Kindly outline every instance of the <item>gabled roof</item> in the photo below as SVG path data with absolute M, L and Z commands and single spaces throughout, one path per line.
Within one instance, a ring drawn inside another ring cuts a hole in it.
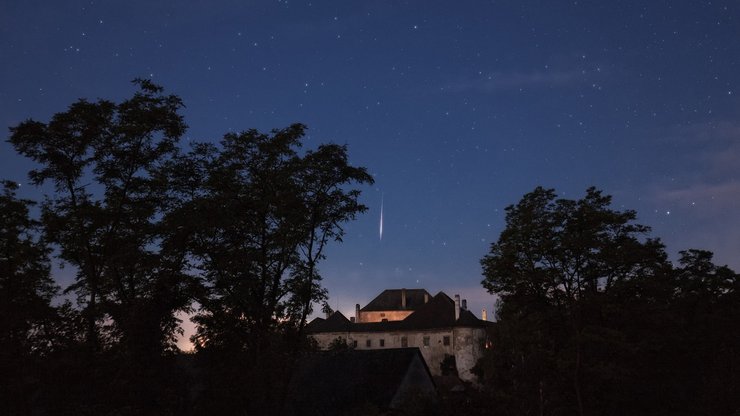
M 306 332 L 345 332 L 350 330 L 351 326 L 351 322 L 339 311 L 335 311 L 326 319 L 320 318 L 316 318 L 309 323 L 306 327 Z
M 461 309 L 459 319 L 455 321 L 455 302 L 443 292 L 439 292 L 425 304 L 421 305 L 417 310 L 401 321 L 376 322 L 368 323 L 357 323 L 351 322 L 339 312 L 336 312 L 327 319 L 316 318 L 307 325 L 306 330 L 309 333 L 334 332 L 381 332 L 422 330 L 427 329 L 456 327 L 483 327 L 492 326 L 491 322 L 479 320 L 471 311 Z
M 455 325 L 455 306 L 454 301 L 441 291 L 429 301 L 429 302 L 402 321 L 405 328 L 412 329 L 424 329 L 442 327 L 451 327 Z
M 473 327 L 482 327 L 487 325 L 486 321 L 479 320 L 471 311 L 460 309 L 460 317 L 456 322 L 455 317 L 455 302 L 443 292 L 439 292 L 426 304 L 421 307 L 402 321 L 403 328 L 409 330 L 438 328 L 458 326 Z
M 360 311 L 380 311 L 403 310 L 415 310 L 425 304 L 425 295 L 430 298 L 432 296 L 424 289 L 387 289 L 380 294 L 364 307 Z M 402 292 L 405 291 L 406 301 L 405 309 L 402 304 Z
M 292 377 L 285 406 L 286 414 L 317 415 L 341 415 L 366 405 L 376 406 L 380 410 L 385 410 L 392 406 L 399 392 L 403 393 L 404 383 L 414 382 L 412 387 L 425 387 L 428 393 L 434 394 L 434 382 L 422 356 L 417 348 L 403 348 L 399 349 L 330 351 L 312 354 L 299 361 L 299 365 Z M 411 379 L 407 376 L 411 370 L 416 377 Z

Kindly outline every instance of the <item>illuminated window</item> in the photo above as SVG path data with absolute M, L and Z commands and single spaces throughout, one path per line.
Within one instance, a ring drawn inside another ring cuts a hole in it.
M 402 337 L 401 340 L 401 347 L 406 348 L 404 347 L 408 347 L 408 342 L 407 337 Z
M 430 337 L 426 336 L 424 337 L 423 338 L 423 346 L 425 347 L 429 347 L 430 343 Z
M 448 336 L 444 336 L 443 339 L 443 345 L 448 346 L 450 345 L 450 337 Z
M 384 347 L 385 345 L 384 339 L 380 339 L 379 342 L 380 347 Z
M 368 347 L 368 348 L 372 346 L 372 343 L 370 339 L 367 339 L 366 342 L 366 347 Z

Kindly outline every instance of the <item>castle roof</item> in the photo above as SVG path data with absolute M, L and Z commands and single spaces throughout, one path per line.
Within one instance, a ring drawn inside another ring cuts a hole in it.
M 360 311 L 380 311 L 403 310 L 415 310 L 425 304 L 425 296 L 430 299 L 431 295 L 424 289 L 387 289 L 380 294 L 364 307 Z M 405 308 L 402 300 L 405 293 L 406 301 Z
M 307 325 L 306 331 L 310 333 L 333 332 L 382 332 L 407 331 L 455 327 L 486 327 L 492 323 L 480 320 L 474 314 L 467 310 L 461 309 L 459 319 L 455 320 L 455 302 L 443 292 L 440 292 L 403 320 L 399 321 L 372 322 L 362 323 L 351 322 L 340 312 L 334 312 L 328 319 L 316 318 Z
M 480 320 L 467 310 L 461 309 L 459 319 L 455 321 L 455 304 L 453 300 L 443 292 L 439 292 L 426 304 L 410 315 L 402 321 L 407 329 L 426 329 L 459 326 L 467 326 L 472 327 L 485 326 L 485 321 Z

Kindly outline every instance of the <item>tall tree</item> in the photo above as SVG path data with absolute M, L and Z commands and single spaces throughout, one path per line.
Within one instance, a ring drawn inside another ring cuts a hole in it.
M 674 333 L 679 334 L 680 339 L 666 351 L 672 362 L 684 364 L 673 366 L 670 377 L 673 381 L 676 407 L 689 414 L 732 414 L 740 411 L 740 398 L 737 393 L 740 389 L 740 327 L 740 275 L 727 266 L 719 266 L 713 262 L 713 255 L 710 251 L 692 249 L 681 252 L 676 274 L 675 298 L 671 306 Z
M 351 185 L 370 184 L 374 181 L 364 168 L 353 167 L 348 163 L 347 147 L 334 144 L 322 144 L 314 151 L 309 151 L 301 158 L 296 177 L 301 206 L 300 211 L 303 215 L 296 218 L 302 225 L 302 235 L 297 247 L 299 256 L 297 264 L 291 267 L 291 276 L 287 284 L 290 291 L 290 297 L 288 301 L 288 316 L 296 325 L 299 333 L 303 330 L 314 303 L 323 302 L 327 295 L 320 285 L 321 278 L 318 268 L 318 263 L 325 258 L 325 246 L 332 241 L 341 241 L 344 234 L 343 224 L 355 218 L 358 213 L 365 212 L 367 208 L 359 203 L 360 189 L 346 189 Z M 322 309 L 327 309 L 328 305 L 324 304 Z
M 215 346 L 225 343 L 252 350 L 259 349 L 262 335 L 281 327 L 301 328 L 311 310 L 311 305 L 324 299 L 317 264 L 324 256 L 324 248 L 328 242 L 342 240 L 343 224 L 368 208 L 358 202 L 360 191 L 352 186 L 373 182 L 366 169 L 351 166 L 347 161 L 346 147 L 332 144 L 321 145 L 316 150 L 299 151 L 306 126 L 295 124 L 290 127 L 265 134 L 252 130 L 237 134 L 226 134 L 219 147 L 209 144 L 197 144 L 189 155 L 170 165 L 171 181 L 179 191 L 184 204 L 168 219 L 174 228 L 182 230 L 179 240 L 187 242 L 196 267 L 202 271 L 206 291 L 200 300 L 203 312 L 196 318 L 200 325 L 196 346 Z
M 177 242 L 186 246 L 194 267 L 202 277 L 203 292 L 199 298 L 200 312 L 193 318 L 198 325 L 194 343 L 200 352 L 220 354 L 219 364 L 228 363 L 216 379 L 237 377 L 250 387 L 252 395 L 246 395 L 240 391 L 212 402 L 244 403 L 242 407 L 260 413 L 269 411 L 258 406 L 270 402 L 257 398 L 260 394 L 279 395 L 284 381 L 283 370 L 289 371 L 292 355 L 302 339 L 300 333 L 314 304 L 325 299 L 325 291 L 320 284 L 319 262 L 324 258 L 326 244 L 342 239 L 344 224 L 368 208 L 359 202 L 360 191 L 356 187 L 373 181 L 365 169 L 351 166 L 348 161 L 346 147 L 328 143 L 303 152 L 300 148 L 306 126 L 295 124 L 267 134 L 252 130 L 237 134 L 226 134 L 219 146 L 196 143 L 192 152 L 171 164 L 170 177 L 182 203 L 167 219 L 173 229 L 180 230 Z M 233 388 L 233 384 L 217 391 L 222 394 Z M 209 409 L 223 413 L 225 409 Z
M 10 356 L 23 357 L 43 348 L 34 337 L 34 330 L 37 325 L 50 318 L 53 313 L 51 302 L 58 289 L 50 276 L 49 249 L 40 234 L 39 223 L 29 217 L 29 207 L 33 205 L 33 201 L 16 198 L 17 184 L 9 181 L 2 181 L 3 192 L 0 196 L 0 351 Z
M 158 226 L 158 220 L 163 214 L 166 183 L 157 179 L 156 170 L 177 152 L 177 143 L 186 126 L 178 112 L 183 106 L 178 96 L 163 94 L 163 89 L 147 80 L 135 80 L 139 90 L 130 98 L 119 103 L 103 100 L 92 102 L 81 100 L 71 105 L 67 111 L 55 114 L 48 123 L 29 120 L 11 128 L 10 141 L 18 152 L 37 162 L 40 167 L 29 172 L 32 182 L 38 186 L 50 180 L 56 192 L 48 197 L 42 208 L 44 226 L 50 242 L 59 246 L 59 257 L 77 269 L 76 282 L 66 290 L 76 293 L 87 323 L 86 341 L 92 351 L 100 351 L 103 346 L 121 343 L 127 345 L 124 351 L 155 355 L 172 345 L 172 334 L 177 328 L 174 312 L 187 307 L 188 301 L 182 294 L 181 258 L 158 251 L 157 244 L 165 230 Z
M 49 250 L 41 237 L 38 222 L 29 217 L 29 207 L 34 204 L 28 200 L 16 198 L 17 183 L 2 180 L 2 193 L 0 197 L 0 400 L 3 404 L 4 412 L 11 414 L 28 414 L 32 393 L 31 380 L 38 375 L 33 364 L 49 350 L 48 330 L 54 320 L 55 311 L 50 302 L 58 290 L 50 276 Z
M 518 386 L 533 386 L 519 391 L 535 394 L 540 405 L 536 407 L 542 415 L 554 406 L 572 406 L 571 411 L 583 415 L 594 405 L 597 394 L 594 390 L 600 388 L 597 361 L 604 348 L 613 348 L 619 340 L 610 338 L 614 333 L 601 331 L 599 322 L 606 313 L 602 299 L 616 287 L 628 281 L 643 281 L 663 275 L 669 268 L 662 244 L 657 240 L 643 237 L 650 229 L 634 222 L 636 215 L 634 211 L 618 211 L 610 208 L 611 198 L 592 188 L 588 189 L 585 197 L 579 200 L 559 199 L 553 190 L 539 187 L 523 197 L 519 204 L 506 208 L 506 228 L 482 261 L 485 288 L 502 298 L 501 320 L 524 324 L 521 330 L 532 331 L 527 336 L 510 324 L 501 326 L 509 329 L 507 342 L 516 347 L 518 356 L 511 364 L 521 376 Z M 562 390 L 564 384 L 572 388 Z

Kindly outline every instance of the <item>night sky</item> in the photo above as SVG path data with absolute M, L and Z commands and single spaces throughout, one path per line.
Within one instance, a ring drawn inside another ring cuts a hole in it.
M 419 287 L 463 296 L 477 315 L 484 306 L 490 311 L 494 298 L 482 290 L 479 261 L 503 229 L 505 208 L 539 185 L 555 188 L 561 196 L 578 199 L 591 184 L 614 196 L 614 207 L 637 210 L 639 222 L 653 227 L 653 235 L 662 238 L 673 259 L 680 249 L 699 248 L 715 251 L 717 262 L 740 270 L 740 3 L 733 1 L 395 1 L 62 1 L 0 1 L 0 125 L 10 127 L 30 117 L 45 121 L 80 97 L 122 100 L 135 92 L 130 80 L 145 76 L 183 98 L 188 131 L 183 141 L 216 141 L 226 132 L 255 128 L 267 130 L 299 122 L 309 125 L 308 147 L 329 141 L 348 145 L 352 164 L 366 166 L 377 181 L 362 194 L 370 211 L 346 227 L 344 243 L 332 245 L 321 268 L 332 306 L 352 316 L 355 303 L 366 304 L 384 288 Z M 21 195 L 39 200 L 45 190 L 26 185 L 30 165 L 3 140 L 0 144 L 0 176 L 24 184 Z M 70 282 L 73 270 L 56 271 L 63 286 Z M 384 234 L 379 240 L 380 199 L 384 204 Z

